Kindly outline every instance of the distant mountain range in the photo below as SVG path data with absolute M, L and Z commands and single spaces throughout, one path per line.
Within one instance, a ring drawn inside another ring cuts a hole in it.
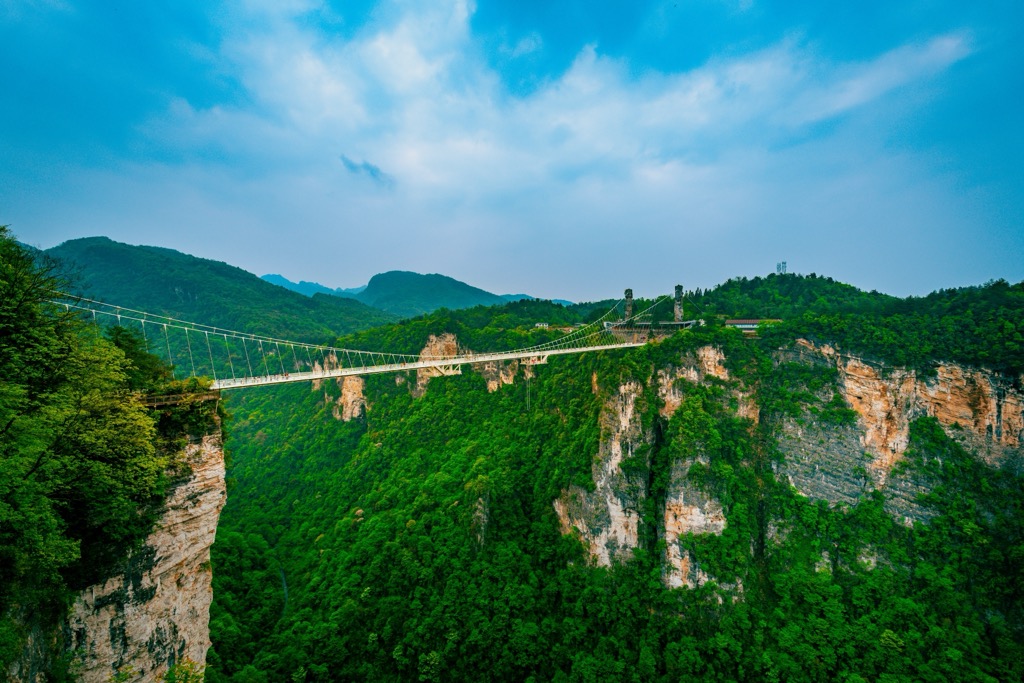
M 318 283 L 303 281 L 296 283 L 276 274 L 263 275 L 261 279 L 311 297 L 318 293 L 350 298 L 401 317 L 409 317 L 431 312 L 440 308 L 456 310 L 481 305 L 500 305 L 508 302 L 536 298 L 526 294 L 494 294 L 447 276 L 436 274 L 422 274 L 406 271 L 390 271 L 373 276 L 367 285 L 349 289 L 331 289 Z M 570 306 L 571 302 L 559 300 L 555 302 Z
M 263 280 L 301 294 L 308 296 L 313 296 L 318 293 L 351 298 L 356 298 L 354 296 L 365 289 L 366 285 L 359 287 L 346 289 L 342 288 L 331 289 L 319 283 L 306 281 L 293 282 L 278 274 L 266 274 L 260 277 Z

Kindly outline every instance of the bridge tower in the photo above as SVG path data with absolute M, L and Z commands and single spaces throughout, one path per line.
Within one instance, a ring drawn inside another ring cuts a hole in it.
M 675 287 L 674 312 L 674 321 L 679 324 L 683 319 L 683 286 L 678 284 Z
M 625 302 L 625 312 L 624 319 L 627 320 L 632 317 L 633 303 L 633 293 L 632 289 L 628 288 L 624 292 Z

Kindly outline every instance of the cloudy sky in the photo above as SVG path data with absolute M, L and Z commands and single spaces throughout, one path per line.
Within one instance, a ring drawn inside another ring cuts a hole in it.
M 492 291 L 577 299 L 617 296 L 628 285 L 642 296 L 671 291 L 673 284 L 706 287 L 733 276 L 773 273 L 777 261 L 787 260 L 791 272 L 826 274 L 862 287 L 906 295 L 1000 278 L 1024 280 L 1024 6 L 1019 0 L 870 0 L 836 3 L 754 0 L 601 1 L 483 0 L 390 1 L 236 0 L 118 1 L 0 0 L 0 218 L 21 240 L 46 248 L 72 238 L 103 234 L 119 241 L 162 246 L 268 273 L 346 287 L 363 284 L 376 272 L 397 269 L 444 273 Z

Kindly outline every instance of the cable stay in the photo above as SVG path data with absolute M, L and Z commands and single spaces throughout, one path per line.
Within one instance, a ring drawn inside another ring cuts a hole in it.
M 361 350 L 300 342 L 202 324 L 80 297 L 69 296 L 50 302 L 70 312 L 78 312 L 97 321 L 104 319 L 124 327 L 137 327 L 147 351 L 165 353 L 174 377 L 212 377 L 212 390 L 439 367 L 448 373 L 461 365 L 516 360 L 529 364 L 546 363 L 549 356 L 642 346 L 650 340 L 654 308 L 670 297 L 662 296 L 646 309 L 627 318 L 618 316 L 622 299 L 594 321 L 571 329 L 561 337 L 521 349 L 478 352 L 459 349 L 452 355 L 409 354 Z M 153 330 L 157 330 L 164 339 L 154 338 Z M 189 364 L 178 368 L 178 359 Z M 201 352 L 205 343 L 206 355 Z

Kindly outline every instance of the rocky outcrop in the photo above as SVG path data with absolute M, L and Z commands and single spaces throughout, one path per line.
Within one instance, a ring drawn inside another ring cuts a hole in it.
M 923 416 L 933 416 L 949 433 L 992 466 L 1018 466 L 1024 455 L 1024 399 L 1012 380 L 988 371 L 951 364 L 939 364 L 934 376 L 921 377 L 911 369 L 890 367 L 836 351 L 833 347 L 800 340 L 790 358 L 812 364 L 826 364 L 837 369 L 837 390 L 859 417 L 855 426 L 822 425 L 810 420 L 787 420 L 779 431 L 779 445 L 786 458 L 781 471 L 800 492 L 813 498 L 852 504 L 866 488 L 884 488 L 890 513 L 908 523 L 927 518 L 929 513 L 916 503 L 919 494 L 927 491 L 929 486 L 916 473 L 894 470 L 908 447 L 911 421 Z
M 905 524 L 928 520 L 933 513 L 917 501 L 935 484 L 914 468 L 897 468 L 908 446 L 911 421 L 922 416 L 933 416 L 951 435 L 994 466 L 1005 466 L 1024 461 L 1024 405 L 1019 383 L 986 371 L 947 364 L 939 366 L 934 376 L 921 376 L 909 369 L 889 367 L 802 341 L 796 348 L 780 353 L 778 360 L 827 367 L 830 380 L 801 417 L 773 416 L 770 428 L 784 457 L 772 465 L 776 475 L 810 498 L 854 506 L 867 490 L 883 489 L 887 512 Z M 553 502 L 562 532 L 578 536 L 597 565 L 606 566 L 628 558 L 641 543 L 649 544 L 652 531 L 643 524 L 655 524 L 657 537 L 664 542 L 663 581 L 669 587 L 697 587 L 711 580 L 692 550 L 691 535 L 722 534 L 728 525 L 723 505 L 688 478 L 692 466 L 709 463 L 703 452 L 675 453 L 671 462 L 659 461 L 655 425 L 644 426 L 645 383 L 633 381 L 619 386 L 606 403 L 601 419 L 601 444 L 592 466 L 593 490 L 573 485 Z M 752 389 L 731 376 L 721 349 L 707 345 L 686 354 L 667 367 L 655 368 L 647 383 L 658 396 L 661 417 L 668 420 L 681 408 L 694 384 L 717 384 L 730 408 L 756 425 L 762 418 Z M 655 520 L 641 518 L 642 502 L 649 496 L 648 481 L 667 474 L 650 468 L 668 466 L 668 485 Z M 768 519 L 764 541 L 771 542 L 785 532 Z M 591 376 L 591 390 L 598 396 L 604 391 L 596 373 Z M 742 581 L 718 584 L 722 587 L 742 594 Z M 847 404 L 854 413 L 836 408 Z M 842 402 L 832 403 L 837 392 Z
M 626 559 L 638 545 L 640 520 L 639 503 L 646 494 L 646 481 L 632 481 L 623 471 L 621 466 L 624 459 L 631 458 L 652 441 L 652 434 L 643 427 L 637 404 L 642 392 L 642 386 L 634 381 L 620 386 L 617 394 L 610 399 L 602 415 L 602 438 L 598 453 L 592 466 L 592 475 L 595 486 L 592 492 L 577 486 L 570 487 L 553 503 L 563 533 L 579 535 L 597 566 L 609 566 L 612 562 Z
M 856 425 L 827 425 L 811 420 L 800 420 L 786 419 L 776 433 L 780 450 L 785 457 L 776 474 L 786 480 L 803 495 L 815 500 L 824 500 L 834 504 L 854 505 L 870 483 L 865 467 L 873 459 L 865 450 L 863 444 L 863 431 Z
M 333 410 L 333 415 L 335 419 L 347 422 L 363 416 L 366 410 L 367 404 L 364 392 L 365 388 L 365 379 L 358 376 L 346 376 L 336 380 L 341 393 L 334 403 Z
M 663 579 L 666 585 L 673 588 L 684 586 L 691 588 L 701 585 L 710 578 L 701 570 L 691 553 L 680 544 L 680 538 L 688 534 L 722 534 L 727 524 L 722 504 L 693 486 L 687 475 L 689 468 L 698 458 L 673 463 L 670 473 L 670 482 L 664 510 L 663 527 L 664 540 L 666 544 Z
M 454 334 L 445 333 L 441 335 L 430 335 L 426 344 L 419 355 L 420 360 L 447 359 L 456 357 L 459 353 L 459 347 L 457 339 Z M 413 396 L 422 396 L 430 380 L 435 377 L 461 374 L 461 365 L 456 365 L 448 366 L 430 367 L 417 369 L 416 385 L 413 389 Z
M 563 533 L 577 535 L 584 543 L 597 565 L 604 566 L 627 559 L 641 541 L 640 504 L 648 495 L 646 474 L 651 467 L 650 452 L 655 443 L 655 432 L 642 421 L 643 386 L 637 382 L 629 382 L 620 386 L 606 404 L 601 417 L 602 439 L 598 455 L 592 466 L 593 491 L 574 486 L 553 502 Z M 721 534 L 727 524 L 721 503 L 697 488 L 687 476 L 692 464 L 707 461 L 700 453 L 672 463 L 658 533 L 665 542 L 664 581 L 670 587 L 688 586 L 692 588 L 710 579 L 680 541 L 689 534 Z M 659 398 L 661 416 L 668 419 L 683 402 L 687 382 L 731 381 L 721 349 L 707 346 L 681 359 L 677 365 L 658 371 L 653 378 Z M 754 416 L 757 412 L 749 393 L 737 388 L 734 393 Z M 591 388 L 596 395 L 601 391 L 596 372 L 591 379 Z M 624 459 L 630 461 L 629 476 L 622 468 Z
M 839 385 L 846 401 L 860 415 L 865 431 L 862 444 L 876 457 L 870 465 L 882 481 L 906 449 L 909 439 L 909 425 L 913 419 L 925 415 L 933 417 L 956 438 L 966 439 L 992 466 L 1000 466 L 1007 458 L 1019 456 L 1024 438 L 1024 397 L 1011 379 L 986 370 L 951 364 L 939 364 L 933 377 L 919 377 L 913 370 L 888 367 L 839 352 L 827 345 L 818 347 L 801 339 L 800 346 L 829 360 L 839 371 Z
M 519 361 L 514 360 L 510 361 L 492 361 L 475 366 L 484 378 L 487 384 L 488 392 L 492 393 L 497 390 L 502 386 L 513 384 L 520 367 Z M 524 369 L 529 369 L 529 366 L 524 366 Z
M 188 443 L 185 455 L 192 472 L 172 490 L 158 523 L 142 548 L 127 561 L 119 574 L 82 592 L 73 606 L 65 628 L 65 642 L 80 665 L 80 679 L 85 682 L 107 683 L 115 674 L 125 681 L 154 681 L 176 663 L 188 660 L 204 665 L 210 643 L 208 625 L 212 598 L 210 550 L 226 495 L 223 449 L 219 432 Z
M 678 380 L 685 380 L 691 383 L 706 382 L 710 378 L 724 382 L 733 381 L 724 363 L 725 357 L 721 349 L 711 346 L 705 346 L 699 348 L 692 354 L 683 357 L 678 364 L 658 370 L 656 377 L 658 394 L 662 401 L 661 415 L 667 419 L 678 409 L 683 399 L 684 393 Z M 733 392 L 737 405 L 737 414 L 756 423 L 759 418 L 759 410 L 751 392 L 737 385 Z

